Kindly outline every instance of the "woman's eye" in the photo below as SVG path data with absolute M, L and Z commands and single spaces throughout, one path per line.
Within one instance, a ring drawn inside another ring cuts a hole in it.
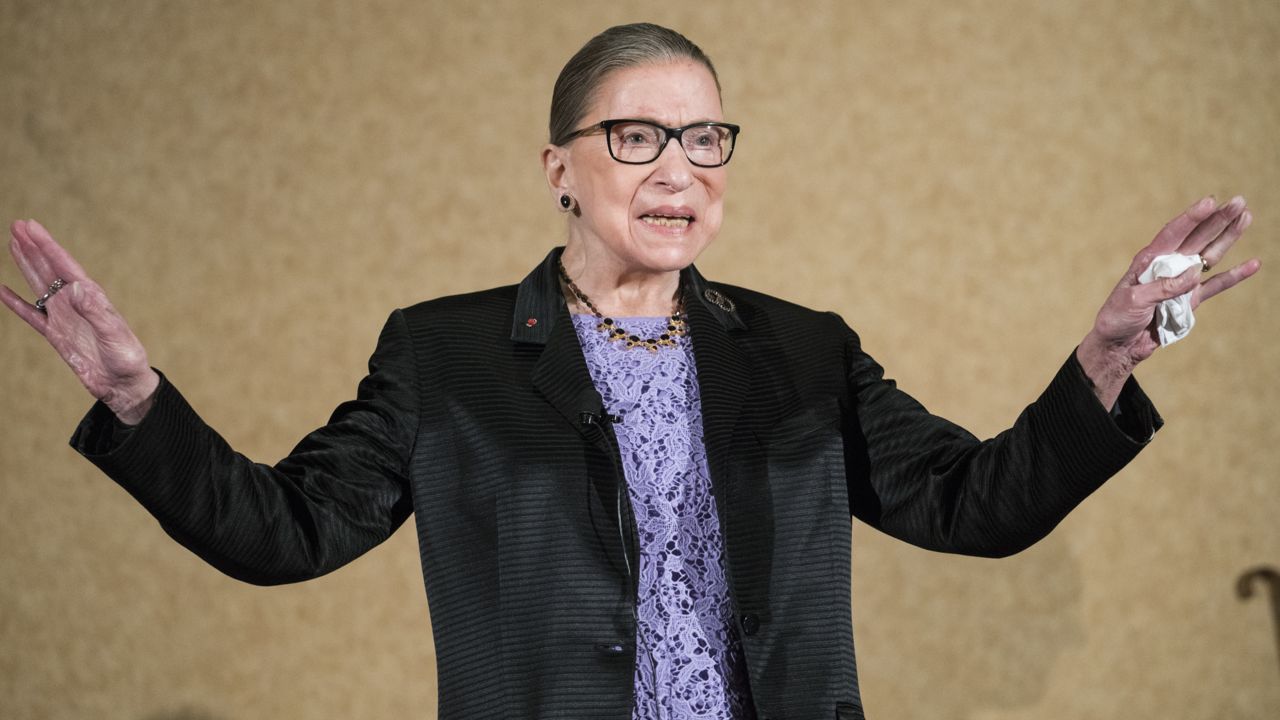
M 714 147 L 718 145 L 718 139 L 715 133 L 710 131 L 694 133 L 691 139 L 691 146 L 702 149 Z
M 620 126 L 615 129 L 619 144 L 623 146 L 650 146 L 657 143 L 657 133 L 651 129 L 643 126 L 631 125 L 627 126 Z

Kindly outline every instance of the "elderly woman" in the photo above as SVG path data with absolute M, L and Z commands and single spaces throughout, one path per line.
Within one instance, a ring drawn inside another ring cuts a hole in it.
M 1013 554 L 1037 541 L 1144 446 L 1162 421 L 1131 376 L 1197 304 L 1256 273 L 1256 259 L 1201 281 L 1201 269 L 1218 264 L 1252 219 L 1242 200 L 1201 200 L 1167 224 L 1133 260 L 1085 335 L 1039 397 L 1000 435 L 984 442 L 929 412 L 888 381 L 841 318 L 704 278 L 692 264 L 717 235 L 738 127 L 723 120 L 716 70 L 698 47 L 674 31 L 643 23 L 613 28 L 590 40 L 565 66 L 555 86 L 543 163 L 553 205 L 567 217 L 567 241 L 517 285 L 432 300 L 391 313 L 356 395 L 274 467 L 256 464 L 231 449 L 158 371 L 101 290 L 35 221 L 13 223 L 12 254 L 38 300 L 32 305 L 4 287 L 3 302 L 45 337 L 98 400 L 74 434 L 73 446 L 134 495 L 175 539 L 230 576 L 261 585 L 294 582 L 331 572 L 384 540 L 414 514 L 437 648 L 440 718 L 862 718 L 849 608 L 850 515 L 908 542 L 935 550 L 989 556 Z M 1156 258 L 1183 266 L 1148 284 L 1140 277 Z

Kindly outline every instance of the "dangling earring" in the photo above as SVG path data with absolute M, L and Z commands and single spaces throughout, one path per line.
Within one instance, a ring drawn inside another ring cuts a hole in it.
M 563 211 L 570 211 L 574 209 L 576 204 L 572 197 L 566 193 L 560 196 L 559 201 Z

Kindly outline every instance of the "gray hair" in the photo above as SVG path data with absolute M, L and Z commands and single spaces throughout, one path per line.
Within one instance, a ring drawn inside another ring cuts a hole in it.
M 676 31 L 650 23 L 637 23 L 611 27 L 589 40 L 565 65 L 555 83 L 550 110 L 549 135 L 551 144 L 561 145 L 569 141 L 569 137 L 586 114 L 596 92 L 609 74 L 617 70 L 643 65 L 687 59 L 700 63 L 710 72 L 720 93 L 718 76 L 710 59 L 698 46 Z

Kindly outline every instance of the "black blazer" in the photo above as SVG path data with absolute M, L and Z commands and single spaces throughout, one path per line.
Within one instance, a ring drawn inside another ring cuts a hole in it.
M 171 383 L 163 379 L 152 410 L 137 427 L 124 431 L 103 405 L 93 407 L 71 443 L 136 497 L 174 538 L 227 574 L 255 584 L 301 581 L 332 571 L 386 539 L 412 513 L 415 517 L 437 653 L 441 720 L 492 718 L 631 718 L 634 689 L 635 587 L 632 567 L 640 551 L 617 464 L 617 451 L 559 288 L 555 267 L 556 250 L 519 285 L 428 301 L 390 314 L 357 395 L 274 467 L 256 464 L 233 451 L 188 405 Z M 1017 552 L 1044 536 L 1078 503 L 1132 458 L 1161 421 L 1132 380 L 1120 400 L 1122 425 L 1097 402 L 1072 354 L 1041 396 L 1002 434 L 983 442 L 926 410 L 887 379 L 842 320 L 745 289 L 708 282 L 691 266 L 681 276 L 700 389 L 710 474 L 725 541 L 725 566 L 759 718 L 861 718 L 850 613 L 850 515 L 919 547 L 992 557 Z

